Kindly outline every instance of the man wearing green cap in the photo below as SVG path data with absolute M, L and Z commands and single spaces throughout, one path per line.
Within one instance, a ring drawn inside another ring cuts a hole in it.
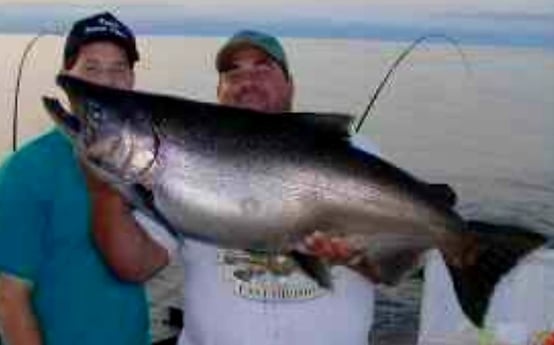
M 285 53 L 279 42 L 274 37 L 253 31 L 241 31 L 234 35 L 219 52 L 216 58 L 216 65 L 220 78 L 217 91 L 219 102 L 223 104 L 249 108 L 265 112 L 282 112 L 291 110 L 293 95 L 293 82 L 291 78 Z M 254 74 L 251 78 L 244 78 L 240 76 L 250 71 Z M 244 67 L 240 65 L 248 65 Z M 238 86 L 239 90 L 235 90 Z
M 175 241 L 162 227 L 140 214 L 135 215 L 142 226 L 169 255 L 180 254 L 184 267 L 184 328 L 179 339 L 179 345 L 257 345 L 261 344 L 276 345 L 366 345 L 373 317 L 374 286 L 365 278 L 344 266 L 332 267 L 333 290 L 322 289 L 312 280 L 303 274 L 293 261 L 286 256 L 268 258 L 265 254 L 223 249 L 188 239 Z M 268 112 L 285 112 L 291 110 L 294 92 L 294 86 L 285 52 L 277 39 L 264 33 L 253 31 L 240 31 L 228 40 L 218 52 L 215 65 L 219 75 L 217 97 L 221 104 Z M 133 241 L 122 241 L 117 244 L 116 233 L 106 228 L 96 238 L 113 239 L 99 244 L 114 268 L 124 279 L 139 280 L 144 279 L 166 264 L 166 260 L 153 262 L 146 256 L 141 255 L 140 243 L 134 251 L 137 255 L 129 255 L 131 251 L 120 252 L 115 248 L 128 247 Z M 346 242 L 340 239 L 331 239 L 315 232 L 301 246 L 303 250 L 343 263 L 352 257 Z M 372 276 L 370 266 L 358 267 L 366 275 Z

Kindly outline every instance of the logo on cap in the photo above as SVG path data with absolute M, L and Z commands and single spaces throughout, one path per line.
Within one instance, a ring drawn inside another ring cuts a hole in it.
M 99 26 L 88 26 L 84 28 L 84 33 L 86 34 L 102 32 L 109 32 L 114 34 L 122 38 L 126 38 L 129 37 L 121 30 L 121 26 L 119 23 L 100 17 L 98 21 Z

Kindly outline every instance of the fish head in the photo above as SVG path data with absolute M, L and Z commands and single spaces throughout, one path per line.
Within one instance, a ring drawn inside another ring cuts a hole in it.
M 142 107 L 133 102 L 132 92 L 96 85 L 70 76 L 58 75 L 57 82 L 67 94 L 71 107 L 71 111 L 67 111 L 58 100 L 53 98 L 43 97 L 43 103 L 48 112 L 58 126 L 72 141 L 81 159 L 89 166 L 101 174 L 109 176 L 119 182 L 147 183 L 150 177 L 148 173 L 154 165 L 159 143 L 147 107 Z

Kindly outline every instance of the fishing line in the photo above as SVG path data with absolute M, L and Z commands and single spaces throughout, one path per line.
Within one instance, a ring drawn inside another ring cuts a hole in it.
M 369 114 L 382 90 L 398 67 L 409 54 L 420 44 L 424 41 L 433 38 L 440 38 L 445 40 L 453 46 L 456 50 L 461 59 L 467 74 L 470 74 L 471 71 L 465 55 L 459 44 L 455 39 L 443 34 L 427 34 L 416 39 L 407 47 L 401 52 L 393 63 L 389 68 L 385 76 L 382 80 L 373 94 L 366 108 L 357 124 L 354 127 L 355 133 L 358 133 Z

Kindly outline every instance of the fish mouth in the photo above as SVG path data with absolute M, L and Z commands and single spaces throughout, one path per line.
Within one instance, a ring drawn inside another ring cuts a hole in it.
M 43 97 L 43 104 L 50 116 L 62 131 L 67 134 L 76 147 L 77 151 L 86 164 L 104 175 L 108 175 L 123 183 L 143 183 L 150 186 L 151 178 L 150 173 L 156 166 L 155 162 L 160 148 L 160 139 L 153 123 L 144 119 L 148 117 L 142 113 L 140 118 L 131 116 L 119 116 L 130 112 L 136 112 L 136 108 L 132 107 L 121 109 L 120 105 L 128 103 L 124 100 L 128 91 L 96 85 L 74 77 L 61 74 L 55 80 L 67 95 L 73 111 L 68 111 L 57 98 Z
M 94 159 L 106 154 L 111 154 L 117 146 L 121 145 L 122 139 L 115 136 L 109 137 L 104 140 L 98 140 L 97 131 L 93 130 L 100 127 L 100 106 L 92 107 L 97 109 L 85 112 L 90 116 L 80 117 L 75 115 L 66 109 L 58 99 L 45 96 L 41 99 L 45 108 L 55 123 L 79 145 L 86 152 L 89 158 Z
M 91 84 L 78 78 L 62 74 L 59 74 L 56 78 L 57 85 L 60 86 L 65 93 L 71 105 L 71 110 L 67 110 L 57 98 L 45 96 L 42 97 L 43 106 L 56 124 L 67 134 L 74 139 L 87 133 L 87 127 L 91 127 L 88 122 L 100 122 L 103 116 L 102 111 L 102 106 L 91 100 L 95 97 L 86 96 L 90 94 L 94 96 L 97 92 Z
M 59 125 L 63 131 L 71 137 L 74 138 L 81 132 L 82 125 L 78 117 L 67 111 L 58 99 L 50 97 L 44 96 L 42 98 L 43 105 L 55 123 Z

